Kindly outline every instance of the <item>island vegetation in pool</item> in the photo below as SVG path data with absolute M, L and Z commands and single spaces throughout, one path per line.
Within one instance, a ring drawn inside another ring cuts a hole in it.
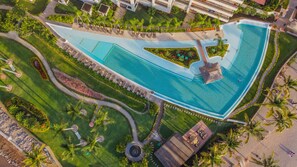
M 225 44 L 223 40 L 222 39 L 218 39 L 218 44 L 215 46 L 207 46 L 206 49 L 208 54 L 208 58 L 209 57 L 219 56 L 223 58 L 228 50 L 229 44 Z
M 143 48 L 146 50 L 164 59 L 179 65 L 184 67 L 189 68 L 192 63 L 200 60 L 197 50 L 195 47 L 191 47 L 193 48 Z

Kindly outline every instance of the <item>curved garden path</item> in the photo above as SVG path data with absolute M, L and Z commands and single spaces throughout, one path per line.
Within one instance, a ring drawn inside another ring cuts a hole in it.
M 48 74 L 50 79 L 55 86 L 60 90 L 66 94 L 75 98 L 79 100 L 81 100 L 85 102 L 95 104 L 112 108 L 118 111 L 123 115 L 125 116 L 129 123 L 132 131 L 133 140 L 136 142 L 139 142 L 138 138 L 136 125 L 133 119 L 129 113 L 124 109 L 120 106 L 116 104 L 110 102 L 97 100 L 92 98 L 82 96 L 68 89 L 58 82 L 54 76 L 54 75 L 48 63 L 42 54 L 33 46 L 24 40 L 19 37 L 16 32 L 10 32 L 8 33 L 0 33 L 0 36 L 8 38 L 14 40 L 18 42 L 33 52 L 40 59 L 44 66 Z
M 272 61 L 267 68 L 260 79 L 260 81 L 257 90 L 256 94 L 252 100 L 241 107 L 237 109 L 231 114 L 230 114 L 229 118 L 233 117 L 233 116 L 242 111 L 248 109 L 248 108 L 254 106 L 262 92 L 262 90 L 266 77 L 270 72 L 274 66 L 277 60 L 279 52 L 278 43 L 279 32 L 277 30 L 275 36 L 274 41 L 275 49 L 274 47 L 275 52 Z

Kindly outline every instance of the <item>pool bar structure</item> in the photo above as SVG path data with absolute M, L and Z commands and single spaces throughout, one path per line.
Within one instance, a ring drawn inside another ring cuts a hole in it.
M 259 72 L 262 66 L 266 52 L 270 33 L 269 25 L 265 23 L 247 20 L 242 20 L 239 22 L 233 22 L 220 26 L 224 33 L 223 40 L 230 45 L 224 59 L 218 56 L 207 58 L 209 63 L 219 63 L 224 77 L 222 79 L 209 84 L 205 84 L 198 69 L 202 62 L 194 62 L 189 69 L 181 67 L 150 53 L 145 51 L 143 48 L 165 47 L 169 48 L 178 46 L 185 47 L 196 47 L 197 41 L 147 41 L 117 37 L 94 33 L 76 30 L 71 28 L 47 23 L 59 36 L 67 41 L 67 43 L 101 65 L 132 82 L 144 88 L 153 93 L 153 96 L 182 107 L 207 116 L 219 119 L 225 119 L 237 106 L 251 87 Z M 202 40 L 201 44 L 206 54 L 205 46 L 215 45 L 215 41 L 212 38 L 207 40 Z

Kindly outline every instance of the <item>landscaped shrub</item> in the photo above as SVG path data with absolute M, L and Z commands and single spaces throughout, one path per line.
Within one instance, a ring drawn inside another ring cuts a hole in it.
M 69 24 L 73 24 L 74 20 L 74 16 L 70 15 L 49 15 L 51 16 L 47 17 L 48 20 L 52 20 L 53 21 L 65 23 Z
M 218 42 L 217 46 L 210 46 L 206 47 L 207 53 L 208 53 L 208 57 L 210 57 L 219 56 L 223 58 L 225 55 L 228 49 L 229 45 L 230 44 L 224 44 L 223 40 L 221 39 L 219 39 Z
M 196 48 L 192 47 L 194 48 L 143 48 L 146 50 L 158 56 L 174 63 L 180 65 L 184 67 L 189 68 L 192 62 L 199 61 L 200 59 L 197 52 Z
M 34 132 L 44 132 L 48 130 L 50 125 L 50 123 L 47 117 L 42 111 L 38 109 L 32 104 L 18 97 L 14 97 L 8 101 L 6 105 L 8 106 L 8 112 L 15 117 L 18 122 L 26 128 Z

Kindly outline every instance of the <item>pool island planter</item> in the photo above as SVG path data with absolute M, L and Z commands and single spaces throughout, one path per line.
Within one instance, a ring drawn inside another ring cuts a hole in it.
M 192 48 L 143 48 L 147 51 L 166 60 L 176 64 L 184 67 L 189 68 L 192 63 L 200 61 L 200 57 L 199 56 L 196 48 L 194 47 L 190 47 Z
M 171 71 L 155 63 L 150 61 L 146 58 L 138 55 L 121 46 L 130 39 L 123 39 L 111 36 L 106 36 L 80 31 L 65 27 L 49 24 L 50 27 L 70 44 L 86 56 L 99 63 L 108 69 L 153 93 L 152 96 L 162 99 L 168 102 L 201 114 L 218 119 L 225 119 L 236 107 L 245 95 L 258 75 L 265 57 L 270 31 L 268 24 L 248 20 L 244 20 L 239 23 L 228 23 L 223 26 L 223 30 L 230 34 L 223 37 L 229 39 L 231 46 L 234 38 L 239 42 L 236 52 L 227 52 L 225 57 L 231 56 L 230 68 L 222 65 L 222 71 L 224 78 L 216 82 L 205 85 L 200 75 L 190 79 L 179 74 L 179 70 Z M 96 49 L 96 43 L 105 42 L 115 43 L 103 58 L 97 53 L 91 52 Z M 242 35 L 238 35 L 234 36 L 233 31 L 241 32 Z M 90 51 L 86 47 L 91 46 L 88 44 L 95 45 Z M 168 44 L 166 41 L 158 41 L 157 46 L 161 43 Z M 180 45 L 184 41 L 175 41 Z M 187 43 L 194 44 L 194 40 Z M 166 48 L 170 48 L 172 41 Z M 235 50 L 232 46 L 229 48 Z

